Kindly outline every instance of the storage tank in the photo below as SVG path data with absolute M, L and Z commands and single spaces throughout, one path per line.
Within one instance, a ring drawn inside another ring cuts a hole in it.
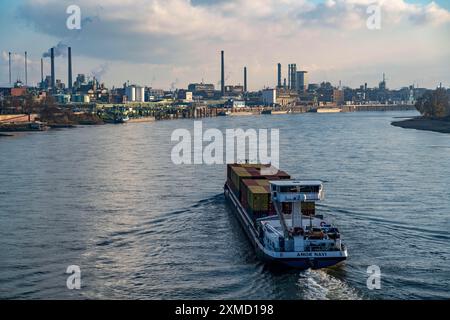
M 136 93 L 135 101 L 138 102 L 145 102 L 145 88 L 143 87 L 136 87 Z
M 136 101 L 136 87 L 134 86 L 129 86 L 126 88 L 126 92 L 127 100 L 128 102 L 132 102 Z

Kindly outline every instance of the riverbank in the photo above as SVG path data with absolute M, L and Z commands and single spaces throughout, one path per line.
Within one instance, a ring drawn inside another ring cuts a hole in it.
M 393 126 L 400 127 L 406 129 L 412 129 L 430 131 L 442 133 L 450 133 L 450 118 L 440 119 L 430 119 L 422 117 L 418 117 L 409 119 L 406 120 L 393 122 L 391 123 Z

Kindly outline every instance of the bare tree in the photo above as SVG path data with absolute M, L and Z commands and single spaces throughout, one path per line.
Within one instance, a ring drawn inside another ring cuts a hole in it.
M 419 98 L 416 104 L 416 108 L 424 117 L 437 118 L 443 118 L 449 116 L 450 112 L 449 97 L 446 90 L 442 88 L 438 88 L 433 91 L 427 91 L 423 96 Z

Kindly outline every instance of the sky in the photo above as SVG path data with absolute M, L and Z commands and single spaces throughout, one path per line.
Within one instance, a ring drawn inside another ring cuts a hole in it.
M 450 87 L 450 1 L 402 0 L 142 0 L 1 0 L 0 5 L 0 86 L 8 85 L 8 52 L 13 52 L 13 80 L 24 79 L 24 51 L 28 52 L 28 82 L 34 84 L 40 81 L 40 60 L 50 47 L 57 47 L 56 72 L 57 78 L 67 82 L 66 46 L 72 46 L 74 75 L 81 73 L 98 78 L 108 86 L 122 86 L 125 82 L 165 89 L 182 88 L 193 82 L 204 82 L 220 85 L 220 51 L 225 50 L 226 84 L 243 84 L 243 66 L 248 68 L 248 85 L 250 90 L 276 86 L 276 63 L 282 63 L 283 77 L 287 77 L 287 64 L 296 62 L 297 70 L 307 70 L 310 83 L 329 82 L 357 88 L 366 81 L 371 88 L 377 86 L 385 72 L 389 88 L 393 89 L 411 85 L 433 88 L 441 84 Z M 66 8 L 76 4 L 81 10 L 81 30 L 71 30 L 66 27 Z M 367 27 L 367 22 L 374 14 L 368 8 L 375 4 L 380 10 L 380 28 L 374 30 Z M 49 58 L 44 58 L 45 75 L 50 73 Z

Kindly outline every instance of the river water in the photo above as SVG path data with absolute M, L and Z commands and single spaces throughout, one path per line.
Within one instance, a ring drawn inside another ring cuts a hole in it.
M 180 128 L 193 129 L 193 120 L 165 121 L 150 123 L 96 126 L 25 134 L 0 139 L 0 298 L 15 299 L 363 299 L 413 299 L 450 298 L 450 135 L 397 128 L 390 125 L 394 118 L 415 115 L 415 112 L 362 112 L 358 113 L 231 117 L 203 119 L 203 128 L 280 128 L 280 167 L 295 177 L 325 180 L 326 199 L 318 210 L 340 227 L 351 257 L 343 265 L 324 270 L 299 272 L 273 269 L 259 262 L 231 210 L 227 207 L 222 193 L 226 172 L 225 165 L 173 165 L 170 156 L 174 143 L 170 140 L 173 130 Z M 81 290 L 68 290 L 66 269 L 71 264 L 81 268 Z M 381 290 L 367 289 L 367 267 L 375 264 L 381 268 Z

